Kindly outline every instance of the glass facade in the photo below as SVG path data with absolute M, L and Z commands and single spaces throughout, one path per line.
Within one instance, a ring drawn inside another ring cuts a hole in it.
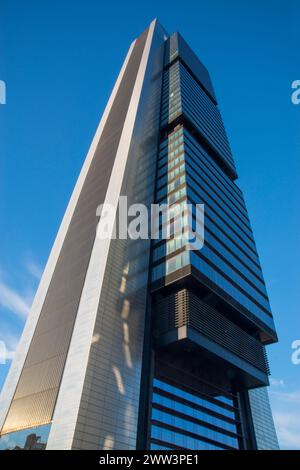
M 202 274 L 202 282 L 212 283 L 224 298 L 230 299 L 247 314 L 251 319 L 255 318 L 271 332 L 275 330 L 266 289 L 247 211 L 242 193 L 230 171 L 234 166 L 232 156 L 220 113 L 215 101 L 180 57 L 177 40 L 171 37 L 170 46 L 172 60 L 166 66 L 163 78 L 161 110 L 161 128 L 163 137 L 159 145 L 155 201 L 160 204 L 192 204 L 193 208 L 198 204 L 205 204 L 205 241 L 204 246 L 188 255 L 183 253 L 187 248 L 189 236 L 172 243 L 157 239 L 153 244 L 153 256 L 152 283 L 189 264 Z M 188 224 L 187 230 L 196 230 L 195 212 Z M 170 258 L 174 251 L 174 259 Z
M 267 388 L 263 387 L 249 391 L 249 397 L 254 428 L 256 437 L 257 447 L 260 450 L 278 450 L 279 446 L 277 437 L 274 425 L 273 418 L 269 401 L 268 393 Z
M 233 298 L 249 311 L 272 328 L 273 324 L 268 297 L 243 197 L 235 183 L 231 181 L 227 175 L 217 170 L 213 160 L 182 126 L 168 135 L 160 146 L 157 181 L 156 202 L 162 204 L 167 202 L 172 204 L 185 203 L 191 203 L 194 208 L 196 204 L 205 204 L 205 243 L 201 250 L 194 250 L 191 255 L 177 255 L 173 260 L 167 259 L 154 266 L 152 272 L 152 282 L 190 263 L 228 295 Z M 164 242 L 156 241 L 153 253 L 153 259 L 155 263 L 160 259 L 179 249 L 184 250 L 189 241 L 188 237 Z M 195 214 L 191 229 L 195 232 Z
M 168 70 L 165 75 L 164 81 L 161 121 L 162 127 L 173 121 L 180 113 L 185 114 L 198 131 L 213 145 L 214 150 L 220 154 L 230 167 L 234 165 L 228 141 L 219 111 L 211 99 L 202 88 L 199 83 L 195 80 L 184 65 L 177 60 Z
M 238 449 L 241 436 L 239 428 L 239 412 L 235 405 L 236 397 L 225 392 L 213 397 L 207 396 L 160 379 L 155 378 L 153 384 L 151 422 L 151 449 L 158 445 L 163 449 L 175 448 L 201 450 Z
M 9 433 L 0 437 L 0 450 L 45 450 L 50 430 L 51 424 L 45 425 L 14 432 L 13 433 Z
M 265 284 L 251 226 L 242 192 L 236 182 L 237 174 L 226 133 L 208 72 L 177 33 L 169 38 L 166 48 L 165 67 L 163 75 L 160 124 L 160 138 L 158 148 L 155 203 L 171 205 L 172 217 L 160 223 L 160 237 L 152 241 L 151 272 L 155 349 L 154 370 L 163 358 L 167 366 L 162 374 L 156 372 L 149 386 L 151 397 L 150 427 L 148 443 L 151 449 L 228 449 L 273 448 L 275 441 L 270 438 L 270 424 L 262 425 L 268 407 L 264 397 L 258 398 L 261 388 L 250 392 L 250 407 L 253 417 L 240 400 L 240 395 L 250 388 L 267 383 L 268 365 L 262 338 L 267 338 L 267 343 L 276 340 L 275 328 Z M 209 393 L 203 394 L 199 388 L 190 387 L 185 372 L 210 381 Z M 195 208 L 197 204 L 204 205 L 204 244 Z M 173 217 L 182 211 L 187 203 L 189 207 L 182 217 L 181 227 L 176 231 Z M 210 359 L 212 369 L 216 365 L 216 375 L 197 366 Z M 239 371 L 230 369 L 230 381 L 224 360 L 238 367 Z M 163 238 L 163 228 L 169 227 L 168 239 Z M 172 374 L 174 361 L 181 372 Z M 193 250 L 190 249 L 191 234 L 195 235 Z M 251 438 L 251 419 L 256 437 Z M 223 393 L 217 394 L 216 390 L 223 387 Z M 243 374 L 250 374 L 246 381 Z M 201 345 L 202 349 L 197 349 L 196 344 Z

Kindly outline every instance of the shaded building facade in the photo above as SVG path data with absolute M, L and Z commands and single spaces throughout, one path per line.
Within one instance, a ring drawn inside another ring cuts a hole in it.
M 130 47 L 83 166 L 52 249 L 14 360 L 1 394 L 0 409 L 1 447 L 8 447 L 10 441 L 21 447 L 24 435 L 39 435 L 48 449 L 240 449 L 277 448 L 277 442 L 265 388 L 268 384 L 269 371 L 265 346 L 277 340 L 273 319 L 243 195 L 236 182 L 237 173 L 209 74 L 179 33 L 169 36 L 155 19 Z M 115 217 L 118 221 L 118 199 L 125 194 L 129 205 L 137 203 L 150 208 L 152 203 L 180 206 L 189 203 L 192 207 L 182 236 L 177 238 L 175 233 L 168 239 L 99 239 L 96 234 L 99 217 L 97 207 L 104 202 L 116 208 Z M 198 233 L 199 249 L 189 250 L 189 233 L 197 229 L 196 203 L 205 207 L 205 239 L 203 247 Z M 260 425 L 260 419 L 264 420 L 265 434 Z

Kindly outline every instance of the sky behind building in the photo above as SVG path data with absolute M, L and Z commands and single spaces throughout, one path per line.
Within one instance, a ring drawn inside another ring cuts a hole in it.
M 98 122 L 130 43 L 157 16 L 169 33 L 178 29 L 210 71 L 239 174 L 239 185 L 243 189 L 266 281 L 280 342 L 268 348 L 272 377 L 270 396 L 282 448 L 300 448 L 300 367 L 291 363 L 291 343 L 300 336 L 298 289 L 299 283 L 299 183 L 300 107 L 291 103 L 291 82 L 300 79 L 298 6 L 296 1 L 228 2 L 222 1 L 204 2 L 154 1 L 141 9 L 139 2 L 104 4 L 94 1 L 75 1 L 71 8 L 68 2 L 32 1 L 26 3 L 2 1 L 0 20 L 0 79 L 5 81 L 7 89 L 7 104 L 0 106 L 1 152 L 2 181 L 0 199 L 2 219 L 0 255 L 0 339 L 6 340 L 11 356 L 15 348 L 42 270 L 47 259 L 67 203 Z M 0 366 L 0 387 L 3 383 L 10 362 Z

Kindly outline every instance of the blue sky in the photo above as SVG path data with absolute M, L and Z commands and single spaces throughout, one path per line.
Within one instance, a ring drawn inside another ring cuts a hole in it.
M 0 79 L 7 83 L 7 105 L 0 105 L 1 167 L 0 203 L 1 215 L 0 248 L 0 339 L 5 341 L 12 357 L 42 271 L 84 158 L 129 45 L 154 17 L 158 17 L 168 32 L 179 30 L 210 71 L 240 176 L 239 183 L 244 192 L 263 268 L 280 342 L 268 348 L 272 373 L 270 395 L 280 442 L 282 448 L 300 448 L 300 367 L 291 363 L 291 342 L 300 338 L 299 302 L 300 258 L 299 253 L 300 107 L 291 103 L 291 82 L 300 78 L 299 33 L 299 1 L 257 1 L 218 0 L 202 1 L 152 0 L 149 4 L 131 1 L 100 2 L 95 0 L 75 1 L 2 0 L 0 8 Z M 0 367 L 0 388 L 5 378 L 10 361 Z

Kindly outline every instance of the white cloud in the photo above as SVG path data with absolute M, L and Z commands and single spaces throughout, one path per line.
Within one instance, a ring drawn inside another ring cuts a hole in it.
M 299 405 L 299 410 L 300 408 L 300 391 L 290 392 L 281 392 L 270 390 L 270 395 L 277 400 L 283 403 L 286 403 Z M 299 424 L 300 426 L 300 421 Z
M 26 267 L 29 273 L 38 280 L 40 280 L 42 273 L 42 269 L 37 263 L 32 260 L 28 260 L 26 263 Z
M 1 339 L 0 341 L 0 363 L 1 365 L 5 364 L 9 361 L 12 361 L 14 357 L 15 353 L 15 350 L 10 350 L 5 347 L 5 343 L 4 342 L 4 347 L 1 343 Z
M 287 449 L 300 449 L 300 413 L 295 412 L 295 410 L 291 410 L 289 413 L 288 411 L 282 412 L 274 412 L 273 415 L 279 441 L 282 448 Z
M 8 361 L 10 361 L 13 359 L 19 340 L 19 334 L 13 334 L 7 331 L 2 330 L 0 333 L 0 364 L 4 364 Z
M 281 379 L 274 378 L 270 378 L 270 385 L 273 387 L 283 386 L 284 385 L 284 381 Z
M 5 308 L 9 310 L 22 318 L 26 318 L 28 314 L 30 308 L 30 304 L 27 298 L 25 298 L 16 291 L 10 287 L 1 280 L 0 281 L 0 305 Z
M 274 421 L 281 449 L 300 449 L 300 390 L 292 391 L 274 390 L 272 386 L 269 392 L 272 405 Z M 282 385 L 281 380 L 278 385 Z
M 8 285 L 4 279 L 5 273 L 0 268 L 0 306 L 14 314 L 15 316 L 25 320 L 29 312 L 33 297 L 34 297 L 35 286 L 32 278 L 29 278 L 29 286 L 27 282 L 26 291 L 23 287 L 22 293 Z M 19 326 L 14 325 L 14 334 L 11 329 L 13 319 L 13 315 L 11 319 L 4 320 L 4 324 L 1 324 L 0 333 L 0 363 L 4 364 L 13 359 L 21 331 L 15 331 Z M 42 270 L 33 260 L 27 260 L 25 263 L 27 271 L 36 279 L 40 279 Z M 10 324 L 10 328 L 5 327 L 6 320 Z

